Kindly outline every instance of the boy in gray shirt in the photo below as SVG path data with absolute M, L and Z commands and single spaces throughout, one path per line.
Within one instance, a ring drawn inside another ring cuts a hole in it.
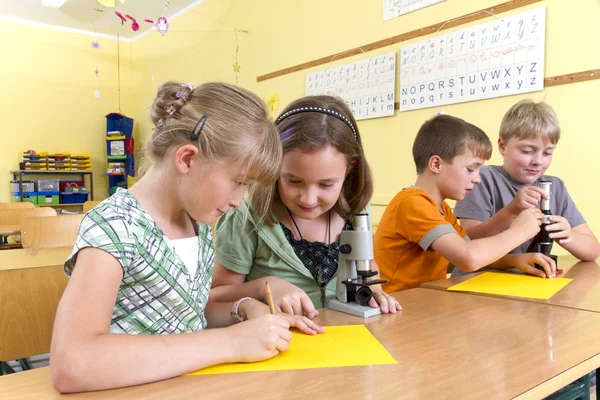
M 563 181 L 556 177 L 544 175 L 552 160 L 552 154 L 560 137 L 560 128 L 556 115 L 551 107 L 543 102 L 537 103 L 527 99 L 516 103 L 505 115 L 502 121 L 498 143 L 500 152 L 504 158 L 503 166 L 483 166 L 480 172 L 481 181 L 464 200 L 457 202 L 454 211 L 471 239 L 493 236 L 507 229 L 513 219 L 524 209 L 535 207 L 546 195 L 536 184 L 541 180 L 551 180 L 550 209 L 553 215 L 548 218 L 552 224 L 547 227 L 552 239 L 580 260 L 592 261 L 600 256 L 600 245 L 568 193 Z M 531 240 L 512 250 L 512 253 L 525 253 Z

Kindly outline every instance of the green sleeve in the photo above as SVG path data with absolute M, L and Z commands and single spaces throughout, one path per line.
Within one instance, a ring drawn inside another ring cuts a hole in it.
M 258 243 L 258 235 L 250 215 L 247 215 L 247 208 L 245 212 L 239 209 L 233 209 L 219 219 L 217 222 L 215 230 L 216 235 L 215 244 L 215 260 L 226 268 L 237 273 L 247 275 L 249 274 L 253 264 Z

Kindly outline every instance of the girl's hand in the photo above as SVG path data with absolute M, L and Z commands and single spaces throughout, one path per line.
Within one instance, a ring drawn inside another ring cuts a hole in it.
M 572 242 L 571 231 L 571 227 L 567 219 L 561 216 L 556 215 L 548 216 L 548 219 L 551 224 L 545 227 L 547 231 L 552 232 L 549 237 L 557 242 L 561 245 L 570 243 Z
M 225 329 L 228 335 L 226 342 L 231 355 L 227 358 L 235 362 L 253 362 L 260 361 L 271 358 L 288 349 L 292 338 L 292 333 L 289 331 L 290 323 L 282 317 L 278 315 L 265 314 L 231 326 Z
M 369 302 L 369 306 L 373 308 L 381 307 L 382 313 L 395 313 L 398 311 L 402 310 L 401 305 L 391 296 L 383 291 L 381 285 L 372 285 L 371 289 L 373 293 L 373 296 Z
M 291 315 L 284 313 L 279 313 L 278 316 L 282 318 L 292 327 L 294 327 L 306 334 L 313 335 L 319 333 L 324 333 L 324 328 L 312 321 L 308 318 L 303 316 Z M 270 313 L 269 307 L 263 303 L 253 299 L 248 299 L 240 303 L 239 310 L 240 314 L 244 316 L 248 320 L 255 319 Z
M 296 315 L 301 316 L 305 315 L 309 318 L 312 319 L 318 316 L 318 312 L 315 308 L 311 300 L 304 291 L 287 281 L 280 278 L 269 276 L 267 280 L 271 289 L 275 308 L 277 311 L 292 315 Z
M 324 328 L 308 318 L 304 316 L 291 315 L 283 313 L 277 314 L 288 322 L 292 328 L 293 326 L 306 334 L 312 335 L 317 334 L 321 334 L 325 332 Z

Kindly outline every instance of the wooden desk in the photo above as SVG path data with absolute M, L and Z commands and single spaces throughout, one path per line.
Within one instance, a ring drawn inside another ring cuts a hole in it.
M 304 370 L 181 377 L 135 387 L 92 393 L 69 395 L 69 399 L 193 398 L 248 399 L 339 399 L 446 398 L 477 399 L 542 398 L 592 370 L 600 363 L 600 341 L 597 333 L 600 328 L 600 314 L 559 307 L 479 296 L 459 295 L 442 291 L 418 288 L 394 294 L 405 309 L 399 314 L 373 317 L 367 320 L 367 326 L 398 362 L 394 365 L 383 365 Z M 40 399 L 61 397 L 52 389 L 49 367 L 0 377 L 0 392 L 7 398 Z M 319 322 L 326 325 L 358 324 L 365 320 L 328 310 L 320 310 Z
M 66 260 L 72 251 L 72 247 L 54 247 L 56 248 L 34 249 L 36 248 L 24 249 L 17 249 L 0 251 L 0 271 L 31 268 L 62 265 Z
M 595 262 L 583 262 L 570 255 L 559 257 L 558 263 L 560 268 L 565 272 L 558 277 L 570 278 L 574 280 L 548 300 L 524 298 L 481 293 L 469 293 L 475 295 L 507 298 L 515 300 L 526 301 L 573 308 L 587 311 L 600 312 L 600 266 Z M 421 287 L 430 289 L 445 290 L 450 287 L 480 274 L 480 272 L 422 284 Z M 494 272 L 521 273 L 518 271 L 496 271 Z
M 57 307 L 68 280 L 62 269 L 62 265 L 71 252 L 72 247 L 62 247 L 49 249 L 28 249 L 6 250 L 0 252 L 0 361 L 30 357 L 30 356 L 49 352 L 53 325 Z

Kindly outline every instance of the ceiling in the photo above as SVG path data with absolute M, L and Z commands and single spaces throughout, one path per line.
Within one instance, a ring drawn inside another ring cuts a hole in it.
M 120 37 L 134 39 L 140 35 L 154 28 L 152 24 L 144 21 L 144 19 L 150 19 L 155 21 L 164 13 L 166 0 L 128 0 L 123 4 L 116 0 L 116 8 L 110 8 L 102 6 L 95 0 L 67 0 L 61 8 L 57 9 L 42 6 L 42 0 L 0 0 L 0 19 L 11 20 L 17 22 L 42 24 L 65 28 L 81 30 L 89 32 L 114 36 L 118 33 Z M 165 12 L 167 19 L 177 16 L 185 12 L 204 1 L 205 0 L 171 0 Z M 137 32 L 132 30 L 130 20 L 123 24 L 114 11 L 118 11 L 123 15 L 129 14 L 136 19 L 140 27 Z

